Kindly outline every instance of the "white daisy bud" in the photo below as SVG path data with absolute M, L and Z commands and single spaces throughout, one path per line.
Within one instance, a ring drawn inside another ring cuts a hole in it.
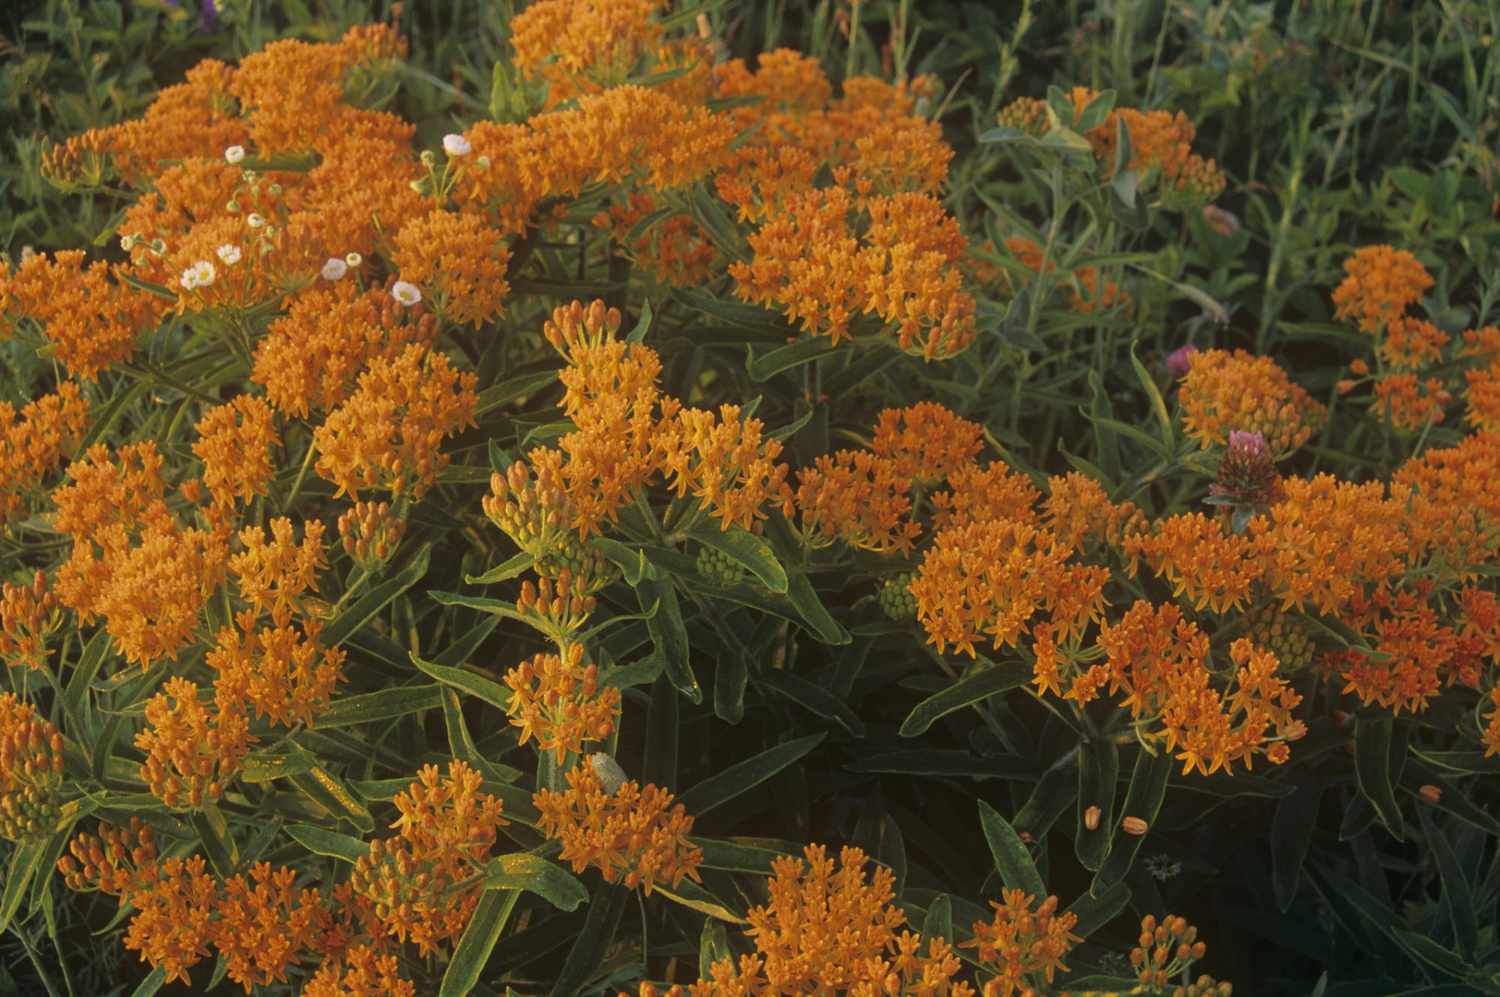
M 392 295 L 401 305 L 409 307 L 419 303 L 422 299 L 422 293 L 416 285 L 406 281 L 398 280 L 393 285 L 391 289 Z
M 349 252 L 344 259 L 348 267 L 352 268 L 356 268 L 362 265 L 363 259 L 362 255 L 357 252 Z
M 251 213 L 246 220 L 248 225 L 252 228 L 259 228 L 265 225 L 265 219 L 257 213 Z
M 471 145 L 462 134 L 451 133 L 444 136 L 443 141 L 443 147 L 446 154 L 450 157 L 459 157 L 467 155 L 471 152 Z
M 225 149 L 224 154 L 226 162 L 232 165 L 242 162 L 246 156 L 246 152 L 242 145 L 231 145 Z

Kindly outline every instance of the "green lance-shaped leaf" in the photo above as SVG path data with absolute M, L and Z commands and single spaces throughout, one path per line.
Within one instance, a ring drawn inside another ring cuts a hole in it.
M 1025 845 L 1010 823 L 985 801 L 981 799 L 978 803 L 981 826 L 1002 882 L 1007 889 L 1020 889 L 1038 901 L 1047 896 L 1045 885 Z
M 772 592 L 787 593 L 789 583 L 787 574 L 771 547 L 762 539 L 737 527 L 724 531 L 710 524 L 697 526 L 690 534 L 693 539 L 720 552 L 749 571 Z
M 1145 834 L 1122 834 L 1124 821 L 1133 818 L 1146 822 L 1148 833 L 1158 814 L 1164 798 L 1173 763 L 1170 755 L 1163 750 L 1154 756 L 1142 750 L 1136 760 L 1119 824 L 1108 854 L 1090 886 L 1089 892 L 1098 899 L 1125 879 L 1144 840 Z
M 950 686 L 920 702 L 906 717 L 898 731 L 902 737 L 915 737 L 924 734 L 936 720 L 945 715 L 1024 685 L 1031 676 L 1026 670 L 1010 665 L 998 665 L 974 670 Z
M 464 997 L 477 986 L 484 967 L 500 937 L 519 897 L 519 890 L 508 889 L 504 890 L 488 890 L 482 895 L 445 971 L 439 989 L 439 997 Z
M 1405 741 L 1395 737 L 1394 718 L 1389 715 L 1361 716 L 1356 719 L 1354 739 L 1356 779 L 1361 792 L 1373 807 L 1381 822 L 1393 836 L 1399 839 L 1404 837 L 1404 822 L 1394 791 L 1392 771 L 1395 751 L 1405 752 Z
M 682 794 L 679 799 L 689 814 L 698 817 L 712 809 L 737 797 L 769 779 L 807 754 L 825 738 L 825 733 L 818 733 L 783 743 L 727 768 L 697 784 Z

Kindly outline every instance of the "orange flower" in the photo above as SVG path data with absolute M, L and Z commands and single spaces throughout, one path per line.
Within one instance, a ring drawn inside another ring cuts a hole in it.
M 480 791 L 481 775 L 461 761 L 451 761 L 445 779 L 434 765 L 424 766 L 408 789 L 398 794 L 393 802 L 401 815 L 393 826 L 397 836 L 371 841 L 369 854 L 358 859 L 351 880 L 355 892 L 371 900 L 385 929 L 402 941 L 411 940 L 425 956 L 433 953 L 464 931 L 484 888 L 475 875 L 488 860 L 500 826 L 509 823 L 501 817 L 502 804 L 498 799 Z
M 1218 521 L 1200 513 L 1188 513 L 1157 520 L 1149 532 L 1140 532 L 1124 540 L 1123 549 L 1130 558 L 1132 575 L 1136 571 L 1139 559 L 1144 559 L 1154 571 L 1173 583 L 1173 596 L 1190 598 L 1196 610 L 1207 608 L 1220 615 L 1231 609 L 1240 609 L 1261 577 L 1262 567 L 1256 556 L 1255 544 L 1243 534 L 1225 534 Z
M 1392 476 L 1391 499 L 1394 508 L 1387 514 L 1409 538 L 1410 560 L 1419 561 L 1424 557 L 1461 576 L 1472 576 L 1474 569 L 1492 558 L 1500 545 L 1494 526 L 1500 519 L 1500 434 L 1481 432 L 1466 438 L 1451 448 L 1431 448 L 1397 468 Z
M 338 485 L 338 494 L 348 493 L 357 499 L 359 488 L 386 488 L 397 496 L 421 497 L 434 483 L 449 458 L 438 450 L 441 439 L 475 423 L 476 375 L 455 370 L 445 355 L 414 344 L 407 346 L 397 358 L 376 358 L 359 380 L 359 388 L 314 432 L 314 444 L 320 452 L 315 467 L 319 474 Z
M 84 252 L 71 250 L 58 252 L 51 259 L 40 253 L 24 259 L 9 285 L 12 311 L 35 320 L 50 343 L 53 355 L 79 378 L 96 382 L 101 371 L 133 355 L 139 334 L 162 317 L 166 310 L 164 300 L 133 289 L 120 280 L 120 268 L 100 261 L 86 266 Z
M 217 644 L 206 656 L 207 663 L 219 673 L 214 687 L 220 711 L 233 712 L 249 709 L 279 725 L 311 724 L 328 702 L 342 676 L 342 667 L 346 657 L 344 650 L 325 648 L 317 639 L 322 627 L 320 620 L 303 619 L 299 630 L 288 622 L 257 628 L 254 613 L 243 613 L 237 620 L 237 626 L 220 630 Z
M 998 519 L 1011 519 L 1022 522 L 1036 523 L 1034 507 L 1040 494 L 1029 478 L 1016 472 L 1001 461 L 995 461 L 983 468 L 972 465 L 959 468 L 948 475 L 950 490 L 937 492 L 931 496 L 934 528 L 942 530 Z
M 942 530 L 924 557 L 910 591 L 917 601 L 919 619 L 931 642 L 942 652 L 949 644 L 974 656 L 975 642 L 990 636 L 995 649 L 1016 644 L 1039 612 L 1047 613 L 1058 636 L 1081 633 L 1088 623 L 1099 618 L 1104 608 L 1103 587 L 1109 576 L 1105 568 L 1067 563 L 1072 551 L 1049 531 L 1016 520 L 998 519 Z
M 976 948 L 979 961 L 997 974 L 984 989 L 985 997 L 1006 997 L 1018 991 L 1024 994 L 1033 993 L 1032 982 L 1039 975 L 1050 985 L 1059 970 L 1068 972 L 1063 961 L 1081 938 L 1072 931 L 1078 920 L 1076 913 L 1057 913 L 1058 902 L 1056 896 L 1049 896 L 1033 909 L 1036 899 L 1019 889 L 1003 891 L 1003 903 L 990 902 L 995 912 L 992 922 L 977 921 L 973 926 L 974 939 L 966 945 Z
M 1482 742 L 1485 748 L 1485 758 L 1500 754 L 1500 686 L 1491 689 L 1486 698 L 1490 708 L 1487 720 L 1482 735 Z
M 362 944 L 348 948 L 339 959 L 326 960 L 301 991 L 301 997 L 416 997 L 415 985 L 399 975 L 399 960 L 395 954 L 378 952 L 374 946 Z
M 1450 337 L 1428 321 L 1405 316 L 1398 316 L 1390 321 L 1378 346 L 1377 350 L 1388 365 L 1400 370 L 1417 370 L 1438 362 L 1442 357 L 1442 352 Z
M 510 289 L 505 279 L 510 253 L 500 240 L 500 233 L 488 228 L 478 216 L 436 210 L 407 222 L 395 237 L 393 261 L 402 278 L 417 285 L 431 296 L 435 313 L 456 322 L 480 326 L 501 313 L 501 303 Z
M 1284 371 L 1269 357 L 1254 356 L 1244 351 L 1205 350 L 1197 353 L 1180 386 L 1179 399 L 1187 432 L 1204 445 L 1226 445 L 1230 431 L 1261 432 L 1273 455 L 1281 455 L 1300 447 L 1326 419 L 1326 409 L 1287 377 Z
M 621 244 L 638 265 L 658 281 L 673 287 L 689 287 L 705 281 L 716 258 L 716 250 L 707 233 L 690 214 L 679 212 L 653 221 L 631 241 L 629 237 L 636 227 L 664 206 L 656 199 L 647 193 L 631 192 L 620 203 L 616 203 L 594 217 L 593 224 L 598 228 L 608 231 L 615 242 Z
M 618 689 L 598 687 L 598 667 L 592 663 L 584 667 L 584 646 L 575 643 L 565 647 L 562 656 L 541 653 L 511 669 L 504 678 L 512 692 L 506 710 L 512 725 L 521 728 L 519 743 L 523 745 L 534 738 L 539 751 L 551 751 L 560 765 L 569 752 L 582 752 L 585 740 L 605 740 L 614 729 L 620 713 L 620 693 Z
M 142 961 L 165 970 L 167 982 L 178 980 L 190 985 L 188 970 L 209 953 L 208 943 L 216 895 L 216 884 L 206 871 L 206 863 L 201 855 L 187 859 L 175 857 L 162 860 L 152 868 L 150 881 L 129 893 L 128 902 L 136 908 L 127 928 L 124 943 L 127 948 L 141 952 Z
M 1467 408 L 1465 415 L 1466 421 L 1479 430 L 1492 431 L 1500 429 L 1500 364 L 1492 364 L 1483 368 L 1471 369 L 1464 372 L 1467 386 L 1465 397 Z
M 298 873 L 290 867 L 273 867 L 267 862 L 257 862 L 251 869 L 249 880 L 238 874 L 224 881 L 214 906 L 215 919 L 211 923 L 208 937 L 225 965 L 228 977 L 243 986 L 248 994 L 254 988 L 285 981 L 288 970 L 298 964 L 307 940 L 329 917 L 317 890 L 294 888 Z
M 0 837 L 13 843 L 30 842 L 49 836 L 56 827 L 60 814 L 60 795 L 64 765 L 62 736 L 56 726 L 42 718 L 30 704 L 19 701 L 13 693 L 0 694 Z
M 630 889 L 640 887 L 648 896 L 657 882 L 676 886 L 685 876 L 697 882 L 702 852 L 687 840 L 694 821 L 666 789 L 627 781 L 607 793 L 591 759 L 567 771 L 567 791 L 540 790 L 532 799 L 541 816 L 537 827 L 548 837 L 562 841 L 561 859 L 579 873 L 591 866 L 598 868 L 607 882 L 622 882 Z
M 908 551 L 921 534 L 921 526 L 912 518 L 910 476 L 902 473 L 895 461 L 864 451 L 844 450 L 818 457 L 813 467 L 799 469 L 794 505 L 799 515 L 802 534 L 812 546 L 826 546 L 838 538 L 858 548 L 884 553 Z
M 343 548 L 361 569 L 370 573 L 388 560 L 399 546 L 406 527 L 406 519 L 392 512 L 390 504 L 385 502 L 356 502 L 353 507 L 339 516 L 338 528 Z
M 1069 546 L 1080 553 L 1096 542 L 1118 547 L 1145 528 L 1146 520 L 1140 509 L 1129 501 L 1114 504 L 1098 481 L 1076 472 L 1048 478 L 1048 494 L 1042 503 L 1042 522 Z
M 1374 245 L 1360 248 L 1342 264 L 1347 275 L 1332 296 L 1338 318 L 1355 320 L 1362 331 L 1376 335 L 1404 314 L 1407 308 L 1418 301 L 1423 293 L 1434 285 L 1432 278 L 1425 268 L 1411 253 L 1384 245 Z
M 237 582 L 242 597 L 248 601 L 254 614 L 269 612 L 278 625 L 285 625 L 294 609 L 301 609 L 303 592 L 317 591 L 317 572 L 326 566 L 323 541 L 324 525 L 316 519 L 303 522 L 303 539 L 299 545 L 294 539 L 294 526 L 289 518 L 278 517 L 270 522 L 270 538 L 258 527 L 247 527 L 238 535 L 244 550 L 229 558 L 229 567 Z
M 9 664 L 41 670 L 48 669 L 46 641 L 59 626 L 59 603 L 54 593 L 49 590 L 45 573 L 38 568 L 30 586 L 13 585 L 7 581 L 0 586 L 0 656 Z
M 871 448 L 874 455 L 894 461 L 897 474 L 919 483 L 929 483 L 948 478 L 968 467 L 982 446 L 983 427 L 957 416 L 942 406 L 931 402 L 921 402 L 903 409 L 885 409 L 879 415 Z
M 1396 427 L 1409 432 L 1417 432 L 1428 425 L 1441 422 L 1452 397 L 1438 378 L 1419 379 L 1414 373 L 1388 375 L 1376 381 L 1374 388 L 1376 409 Z
M 15 518 L 24 510 L 26 496 L 75 449 L 82 438 L 88 422 L 89 404 L 80 394 L 75 382 L 68 381 L 61 383 L 56 391 L 26 403 L 18 417 L 9 402 L 0 401 L 0 523 Z
M 657 428 L 664 469 L 679 497 L 691 491 L 706 508 L 718 514 L 723 531 L 734 525 L 747 530 L 766 515 L 762 507 L 769 501 L 784 500 L 789 496 L 786 465 L 775 461 L 781 450 L 780 441 L 762 437 L 763 424 L 756 418 L 741 418 L 739 405 L 722 405 L 718 413 L 694 408 L 679 409 L 674 420 L 663 419 Z
M 1376 655 L 1366 655 L 1354 649 L 1330 654 L 1329 663 L 1345 680 L 1344 692 L 1354 692 L 1364 704 L 1375 703 L 1396 713 L 1421 711 L 1442 688 L 1458 679 L 1464 656 L 1458 632 L 1438 619 L 1436 612 L 1408 591 L 1391 596 L 1382 593 L 1370 599 L 1357 599 L 1349 612 L 1353 622 L 1369 633 Z
M 258 345 L 251 379 L 265 386 L 269 402 L 287 415 L 304 418 L 314 411 L 330 411 L 346 401 L 355 390 L 360 373 L 374 360 L 395 358 L 408 344 L 431 345 L 437 335 L 436 320 L 419 305 L 407 310 L 379 287 L 362 291 L 352 279 L 312 288 L 293 296 L 285 314 L 273 321 Z
M 272 409 L 262 400 L 251 395 L 240 395 L 231 402 L 209 409 L 194 427 L 199 437 L 192 450 L 204 463 L 203 481 L 212 497 L 214 508 L 221 510 L 232 509 L 236 502 L 249 504 L 255 497 L 268 494 L 268 485 L 274 473 L 270 452 L 280 441 L 274 426 Z
M 1203 958 L 1206 953 L 1206 945 L 1197 938 L 1197 929 L 1181 917 L 1166 915 L 1159 921 L 1153 914 L 1142 918 L 1138 946 L 1130 951 L 1129 960 L 1141 985 L 1151 992 L 1167 992 L 1176 980 L 1187 979 L 1192 963 Z M 1193 992 L 1204 997 L 1229 993 L 1228 983 L 1214 989 L 1211 978 L 1200 977 Z
M 146 728 L 135 737 L 135 745 L 147 754 L 143 772 L 150 791 L 168 807 L 196 810 L 219 799 L 229 783 L 235 778 L 254 738 L 249 734 L 247 720 L 242 710 L 210 710 L 199 698 L 199 687 L 187 678 L 173 677 L 145 705 Z

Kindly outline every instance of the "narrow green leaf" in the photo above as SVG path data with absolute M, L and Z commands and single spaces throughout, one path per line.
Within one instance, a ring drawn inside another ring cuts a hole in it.
M 990 779 L 997 778 L 1012 780 L 1037 779 L 1035 767 L 1029 760 L 1012 756 L 981 757 L 964 750 L 938 749 L 917 749 L 875 753 L 849 762 L 845 767 L 854 772 Z
M 1104 863 L 1112 844 L 1113 816 L 1118 774 L 1118 750 L 1114 742 L 1107 741 L 1087 741 L 1080 745 L 1078 764 L 1077 830 L 1075 840 L 1075 851 L 1081 865 L 1096 873 Z M 1100 816 L 1091 831 L 1086 821 L 1088 810 L 1097 807 Z
M 369 854 L 369 844 L 362 839 L 338 832 L 303 823 L 287 824 L 284 829 L 291 838 L 314 854 L 330 857 L 352 863 Z
M 1087 891 L 1067 908 L 1067 912 L 1076 915 L 1078 919 L 1073 932 L 1085 939 L 1097 930 L 1105 926 L 1123 911 L 1129 903 L 1132 892 L 1124 882 L 1117 882 L 1099 896 Z
M 643 612 L 655 604 L 658 609 L 645 623 L 664 665 L 664 673 L 675 688 L 695 704 L 702 702 L 702 691 L 692 670 L 689 658 L 690 648 L 675 589 L 671 581 L 643 579 L 636 589 Z
M 759 677 L 758 684 L 766 687 L 819 716 L 835 721 L 851 736 L 864 737 L 865 725 L 844 701 L 827 689 L 798 675 L 782 670 L 767 670 Z
M 481 974 L 519 898 L 519 892 L 515 890 L 489 890 L 482 895 L 445 971 L 439 988 L 439 997 L 464 997 L 478 985 Z
M 798 855 L 800 850 L 789 843 L 780 848 L 769 847 L 763 843 L 764 839 L 756 839 L 752 842 L 729 839 L 703 838 L 694 837 L 688 839 L 702 851 L 702 867 L 727 871 L 767 876 L 771 874 L 773 862 L 779 858 Z
M 479 575 L 465 575 L 465 584 L 478 585 L 492 584 L 511 579 L 518 576 L 530 568 L 534 562 L 533 556 L 525 552 L 521 552 Z
M 571 911 L 588 901 L 588 893 L 579 880 L 560 866 L 536 855 L 524 852 L 519 852 L 497 857 L 488 864 L 485 871 L 485 889 L 522 890 L 536 894 L 555 907 L 565 911 Z
M 556 975 L 550 997 L 571 997 L 581 991 L 613 943 L 627 902 L 633 892 L 616 885 L 601 883 L 590 899 L 587 916 L 560 970 Z
M 653 310 L 649 299 L 642 302 L 642 308 L 635 325 L 625 338 L 627 342 L 636 343 L 642 342 L 648 333 L 654 319 Z M 646 219 L 632 228 L 625 241 L 626 246 L 633 244 L 650 224 Z M 652 214 L 663 218 L 672 216 L 673 210 L 666 208 Z
M 1354 737 L 1356 778 L 1361 792 L 1373 807 L 1381 822 L 1392 835 L 1399 839 L 1404 838 L 1404 821 L 1394 793 L 1392 776 L 1394 729 L 1394 717 L 1387 715 L 1363 715 L 1356 718 Z
M 334 817 L 346 820 L 363 833 L 370 833 L 374 827 L 374 821 L 368 810 L 342 781 L 322 768 L 316 766 L 308 771 L 289 777 L 289 781 L 310 800 Z
M 142 980 L 132 993 L 132 997 L 153 997 L 166 982 L 167 974 L 165 967 L 158 966 Z
M 693 539 L 722 553 L 751 572 L 772 592 L 785 593 L 788 589 L 788 576 L 770 546 L 762 539 L 735 526 L 724 532 L 711 524 L 697 526 L 690 534 Z
M 1147 395 L 1152 409 L 1161 431 L 1161 439 L 1169 451 L 1175 449 L 1175 436 L 1171 418 L 1169 414 L 1163 397 L 1154 379 L 1135 354 L 1134 344 L 1132 343 L 1129 354 L 1133 370 Z
M 444 666 L 423 659 L 414 653 L 409 656 L 418 669 L 444 685 L 481 700 L 503 711 L 507 708 L 510 697 L 510 689 L 469 669 Z
M 642 580 L 651 580 L 657 578 L 657 572 L 640 548 L 632 547 L 610 538 L 596 537 L 589 542 L 592 547 L 621 569 L 624 582 L 633 587 L 638 586 Z
M 108 656 L 110 639 L 104 628 L 100 627 L 85 645 L 78 661 L 75 665 L 63 693 L 63 705 L 65 714 L 74 725 L 73 732 L 89 729 L 85 719 L 88 690 Z
M 1044 772 L 1029 796 L 1011 822 L 1014 829 L 1019 833 L 1027 833 L 1039 840 L 1043 838 L 1065 811 L 1072 807 L 1078 795 L 1078 782 L 1071 759 L 1065 759 L 1052 765 Z
M 819 733 L 788 741 L 726 768 L 720 772 L 700 782 L 682 794 L 679 799 L 689 814 L 696 818 L 718 806 L 735 798 L 764 782 L 803 757 L 824 740 L 826 733 Z
M 402 717 L 440 707 L 442 686 L 434 684 L 388 688 L 375 692 L 336 699 L 312 724 L 313 729 L 328 729 Z
M 983 799 L 978 804 L 981 826 L 1002 882 L 1007 889 L 1021 889 L 1039 901 L 1047 895 L 1044 883 L 1025 845 L 1010 823 Z
M 1030 679 L 1030 672 L 1012 665 L 998 665 L 976 669 L 950 686 L 918 703 L 902 722 L 899 733 L 903 737 L 916 737 L 925 733 L 936 720 L 948 714 L 1024 685 Z
M 399 595 L 409 589 L 425 576 L 430 562 L 431 544 L 421 547 L 402 569 L 391 578 L 377 585 L 347 607 L 321 633 L 320 640 L 325 646 L 334 647 L 350 636 Z
M 1432 855 L 1436 861 L 1442 885 L 1440 901 L 1453 926 L 1455 940 L 1460 954 L 1466 962 L 1473 962 L 1479 945 L 1479 927 L 1475 912 L 1475 899 L 1473 890 L 1450 841 L 1435 824 L 1425 808 L 1419 807 L 1417 813 Z
M 836 352 L 838 348 L 830 345 L 831 341 L 825 337 L 807 337 L 757 356 L 747 347 L 747 371 L 753 381 L 764 382 L 777 374 Z
M 654 889 L 672 900 L 693 910 L 724 922 L 740 925 L 748 924 L 747 920 L 736 913 L 726 902 L 695 882 L 685 879 L 674 887 L 658 886 Z
M 1135 817 L 1145 821 L 1149 829 L 1160 811 L 1173 765 L 1171 757 L 1165 750 L 1154 756 L 1142 750 L 1136 759 L 1119 824 L 1127 817 Z M 1115 837 L 1109 853 L 1090 886 L 1090 894 L 1097 898 L 1103 896 L 1124 880 L 1147 835 L 1124 834 L 1117 826 L 1114 830 Z
M 1323 790 L 1322 786 L 1310 783 L 1299 787 L 1293 794 L 1279 801 L 1272 823 L 1270 838 L 1272 857 L 1272 883 L 1278 909 L 1284 912 L 1289 909 L 1295 897 L 1301 877 L 1301 871 L 1309 850 Z
M 955 941 L 952 906 L 951 900 L 947 894 L 940 894 L 928 907 L 920 933 L 927 939 L 941 938 L 950 942 Z
M 0 936 L 5 933 L 26 895 L 26 891 L 38 869 L 45 847 L 41 842 L 16 846 L 12 853 L 3 889 L 0 893 Z
M 799 572 L 788 577 L 787 596 L 798 614 L 818 639 L 826 644 L 840 645 L 849 643 L 852 639 L 848 631 L 833 618 L 819 598 L 807 577 Z
M 190 822 L 198 834 L 211 865 L 221 878 L 227 878 L 233 875 L 238 865 L 238 848 L 221 813 L 216 806 L 211 805 L 190 817 Z

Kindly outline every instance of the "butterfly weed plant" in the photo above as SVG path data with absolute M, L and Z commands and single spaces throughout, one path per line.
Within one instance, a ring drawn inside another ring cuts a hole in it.
M 1500 370 L 1491 135 L 1500 91 L 1495 12 L 1462 3 L 1411 13 L 1337 4 L 1117 3 L 1109 12 L 893 2 L 670 5 L 659 0 L 541 0 L 522 6 L 340 4 L 270 17 L 253 4 L 36 5 L 62 18 L 22 23 L 55 57 L 6 64 L 4 99 L 33 115 L 11 182 L 0 294 L 9 400 L 1 403 L 0 921 L 17 968 L 49 993 L 468 994 L 1138 994 L 1499 992 L 1500 773 Z M 1271 64 L 1308 81 L 1339 73 L 1319 95 L 1275 83 Z M 1314 65 L 1307 42 L 1322 30 L 1341 54 Z M 61 82 L 52 100 L 24 96 L 30 78 Z

